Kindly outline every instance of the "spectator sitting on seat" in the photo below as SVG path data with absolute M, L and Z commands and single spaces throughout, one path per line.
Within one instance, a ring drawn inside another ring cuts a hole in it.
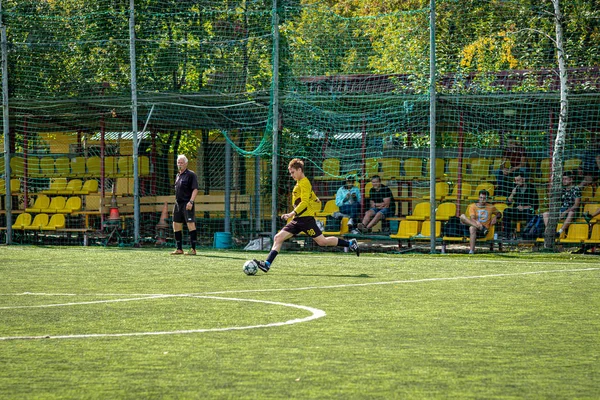
M 516 137 L 510 136 L 507 140 L 507 145 L 503 152 L 500 168 L 494 172 L 497 178 L 496 189 L 496 196 L 508 196 L 510 192 L 510 180 L 514 177 L 516 173 L 527 174 L 525 153 L 525 149 L 517 143 Z
M 578 211 L 580 205 L 582 194 L 580 186 L 574 185 L 573 180 L 574 171 L 567 171 L 563 173 L 562 182 L 563 187 L 561 195 L 561 203 L 559 219 L 564 219 L 564 222 L 561 228 L 557 231 L 556 236 L 560 237 L 563 232 L 567 232 L 568 227 L 576 217 L 577 209 Z M 549 212 L 545 212 L 543 215 L 544 222 L 547 227 L 548 224 L 549 216 Z
M 370 207 L 365 214 L 361 223 L 358 224 L 358 229 L 364 233 L 370 231 L 374 225 L 383 220 L 391 214 L 391 203 L 393 195 L 389 187 L 381 184 L 381 179 L 379 175 L 374 175 L 371 180 L 372 186 L 369 195 L 369 201 Z
M 338 189 L 335 199 L 335 203 L 338 207 L 341 214 L 349 217 L 348 225 L 350 230 L 353 230 L 354 221 L 358 221 L 361 206 L 360 202 L 361 200 L 359 188 L 355 186 L 355 177 L 352 175 L 348 175 L 345 180 L 345 184 Z
M 581 169 L 583 176 L 583 182 L 579 185 L 583 187 L 591 185 L 595 182 L 600 178 L 600 138 L 597 138 L 591 141 L 590 146 L 584 153 L 582 157 Z
M 503 237 L 510 238 L 513 233 L 513 222 L 521 220 L 528 222 L 533 216 L 539 207 L 539 198 L 538 193 L 534 186 L 526 182 L 525 176 L 518 171 L 514 176 L 515 186 L 507 200 L 507 202 L 510 206 L 503 211 Z
M 470 249 L 469 254 L 474 254 L 476 239 L 484 237 L 488 234 L 489 229 L 501 218 L 502 214 L 497 210 L 493 204 L 487 202 L 490 193 L 486 190 L 481 190 L 479 193 L 479 198 L 478 202 L 470 204 L 467 209 L 467 213 L 460 216 L 460 220 L 462 224 L 469 226 L 470 240 Z
M 591 220 L 595 217 L 599 215 L 600 215 L 600 208 L 597 208 L 593 214 L 587 211 L 583 214 L 583 216 L 587 223 L 590 224 Z

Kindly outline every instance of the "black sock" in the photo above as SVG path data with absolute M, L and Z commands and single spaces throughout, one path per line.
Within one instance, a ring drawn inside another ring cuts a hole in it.
M 337 246 L 340 247 L 348 247 L 350 246 L 349 242 L 343 239 L 339 238 L 338 237 L 338 241 Z
M 271 250 L 268 256 L 266 261 L 270 264 L 269 265 L 273 263 L 274 260 L 277 256 L 279 251 Z
M 190 238 L 190 242 L 191 248 L 195 250 L 196 248 L 197 234 L 197 230 L 194 230 L 189 232 Z
M 182 231 L 176 231 L 175 234 L 176 245 L 178 250 L 182 250 L 182 240 L 183 236 Z

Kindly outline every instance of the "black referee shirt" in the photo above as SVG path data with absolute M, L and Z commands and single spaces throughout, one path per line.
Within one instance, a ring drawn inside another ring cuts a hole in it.
M 192 193 L 194 189 L 198 189 L 198 183 L 196 174 L 192 170 L 187 169 L 181 173 L 177 175 L 175 184 L 176 202 L 179 203 L 186 203 L 190 201 Z

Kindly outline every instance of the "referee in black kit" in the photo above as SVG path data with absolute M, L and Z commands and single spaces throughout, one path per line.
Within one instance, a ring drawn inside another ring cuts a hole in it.
M 196 174 L 187 168 L 188 160 L 185 155 L 178 155 L 177 160 L 178 174 L 176 178 L 175 185 L 176 201 L 173 211 L 173 227 L 177 249 L 170 254 L 175 255 L 196 255 L 196 246 L 197 234 L 195 220 L 195 212 L 194 201 L 198 191 L 198 182 Z M 190 239 L 191 249 L 185 254 L 182 249 L 183 235 L 183 222 L 187 223 Z

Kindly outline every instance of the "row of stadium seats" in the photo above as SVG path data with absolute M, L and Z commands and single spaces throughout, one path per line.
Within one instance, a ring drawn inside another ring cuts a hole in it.
M 33 205 L 25 209 L 25 213 L 54 213 L 69 214 L 82 209 L 82 202 L 81 197 L 75 196 L 67 198 L 63 196 L 57 196 L 51 198 L 41 193 L 36 199 Z
M 49 188 L 42 191 L 41 194 L 76 195 L 85 195 L 98 192 L 99 188 L 99 182 L 95 179 L 86 180 L 85 182 L 80 179 L 72 179 L 67 182 L 67 178 L 53 178 L 50 182 Z
M 600 244 L 600 223 L 589 224 L 581 222 L 570 225 L 566 234 L 559 238 L 558 242 L 564 244 Z M 401 241 L 422 240 L 430 240 L 431 232 L 431 224 L 426 220 L 407 219 L 400 220 L 397 231 L 389 236 L 389 238 Z M 469 237 L 463 236 L 442 236 L 442 221 L 436 221 L 435 236 L 445 242 L 460 242 L 467 241 Z M 489 241 L 494 240 L 495 231 L 495 227 L 492 227 L 484 238 L 478 238 L 478 241 Z M 536 242 L 543 242 L 544 238 L 538 238 Z M 558 224 L 557 231 L 561 228 L 562 224 Z
M 45 213 L 37 214 L 33 219 L 31 214 L 27 213 L 20 213 L 12 226 L 12 230 L 51 231 L 65 228 L 66 224 L 65 214 L 54 214 L 51 216 Z
M 481 157 L 477 158 L 466 158 L 462 160 L 455 158 L 446 159 L 442 158 L 436 158 L 436 178 L 454 181 L 458 178 L 460 168 L 463 179 L 470 182 L 489 181 L 495 181 L 494 171 L 500 169 L 501 157 L 491 158 Z M 368 158 L 365 163 L 366 177 L 368 178 L 374 175 L 379 175 L 385 180 L 393 179 L 416 180 L 428 179 L 430 172 L 430 161 L 419 158 L 408 158 L 404 159 L 394 158 Z M 339 180 L 341 175 L 341 164 L 338 158 L 328 158 L 323 161 L 322 170 L 323 174 L 312 178 L 316 180 Z M 539 160 L 530 160 L 530 169 L 536 172 L 534 176 L 536 182 L 547 182 L 549 178 L 551 169 L 551 159 L 546 158 Z M 579 169 L 582 159 L 576 158 L 565 160 L 563 168 L 565 171 Z M 348 171 L 344 175 L 356 173 L 358 171 Z
M 99 156 L 83 157 L 75 157 L 71 158 L 64 156 L 54 158 L 50 156 L 40 157 L 32 156 L 27 158 L 27 177 L 46 177 L 50 178 L 55 177 L 101 177 L 101 165 L 102 161 Z M 104 160 L 104 177 L 133 177 L 133 156 L 107 156 Z M 15 156 L 10 159 L 11 172 L 13 177 L 21 177 L 25 176 L 25 159 L 20 156 Z M 148 156 L 138 156 L 138 171 L 140 176 L 146 176 L 150 174 L 150 164 Z M 5 171 L 3 160 L 0 160 L 0 175 L 4 175 Z

